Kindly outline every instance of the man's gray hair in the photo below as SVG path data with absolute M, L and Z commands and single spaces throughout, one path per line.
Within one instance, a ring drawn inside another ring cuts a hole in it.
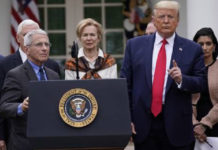
M 36 34 L 40 34 L 48 36 L 47 35 L 47 34 L 44 30 L 40 29 L 36 29 L 38 30 L 33 30 L 27 33 L 24 37 L 24 46 L 28 46 L 32 44 L 32 36 Z
M 37 23 L 34 21 L 30 19 L 25 19 L 27 20 L 23 20 L 18 26 L 17 30 L 17 34 L 20 34 L 24 26 L 29 25 L 34 25 L 39 29 L 40 28 L 38 24 L 39 23 Z
M 153 15 L 155 15 L 156 11 L 155 13 L 156 9 L 173 9 L 177 11 L 178 15 L 179 18 L 179 12 L 180 6 L 178 2 L 177 1 L 163 0 L 165 1 L 160 1 L 154 5 Z

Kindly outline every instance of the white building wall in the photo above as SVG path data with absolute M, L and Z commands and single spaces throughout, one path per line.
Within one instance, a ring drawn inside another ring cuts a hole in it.
M 214 31 L 217 37 L 218 35 L 218 23 L 217 14 L 218 0 L 187 0 L 187 36 L 189 39 L 193 39 L 193 37 L 198 30 L 203 27 L 211 27 Z
M 4 56 L 8 55 L 10 52 L 10 41 L 9 43 L 10 39 L 10 7 L 11 1 L 9 0 L 1 0 L 0 3 L 0 54 Z

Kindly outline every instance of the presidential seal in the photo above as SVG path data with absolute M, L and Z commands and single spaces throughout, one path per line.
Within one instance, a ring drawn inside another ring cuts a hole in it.
M 63 95 L 59 103 L 59 112 L 61 117 L 65 123 L 71 126 L 76 127 L 82 127 L 86 126 L 92 122 L 95 118 L 97 114 L 98 110 L 98 105 L 94 95 L 85 89 L 77 88 L 67 91 L 64 95 Z

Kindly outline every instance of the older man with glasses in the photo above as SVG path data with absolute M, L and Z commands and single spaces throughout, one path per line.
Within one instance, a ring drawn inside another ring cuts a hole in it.
M 55 72 L 44 65 L 44 63 L 48 60 L 50 48 L 50 43 L 46 32 L 40 29 L 39 29 L 28 32 L 24 38 L 24 48 L 27 56 L 27 60 L 21 65 L 11 70 L 7 73 L 1 94 L 0 107 L 0 113 L 3 117 L 10 118 L 11 122 L 11 133 L 9 139 L 8 150 L 31 150 L 33 149 L 29 141 L 26 136 L 26 130 L 27 114 L 29 106 L 28 85 L 29 81 L 36 80 L 55 80 L 59 79 L 59 75 Z

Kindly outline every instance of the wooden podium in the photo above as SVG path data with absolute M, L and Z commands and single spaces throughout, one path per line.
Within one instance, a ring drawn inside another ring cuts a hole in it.
M 30 82 L 29 87 L 30 104 L 29 107 L 27 125 L 27 136 L 35 149 L 66 149 L 64 150 L 77 149 L 124 149 L 128 143 L 131 135 L 130 115 L 126 81 L 125 79 L 104 79 L 100 80 L 82 80 L 48 81 L 39 81 L 41 82 L 34 81 Z M 73 127 L 65 123 L 61 117 L 59 111 L 59 104 L 61 99 L 66 92 L 76 88 L 84 89 L 93 94 L 96 99 L 98 106 L 98 111 L 96 117 L 89 125 L 82 127 Z

